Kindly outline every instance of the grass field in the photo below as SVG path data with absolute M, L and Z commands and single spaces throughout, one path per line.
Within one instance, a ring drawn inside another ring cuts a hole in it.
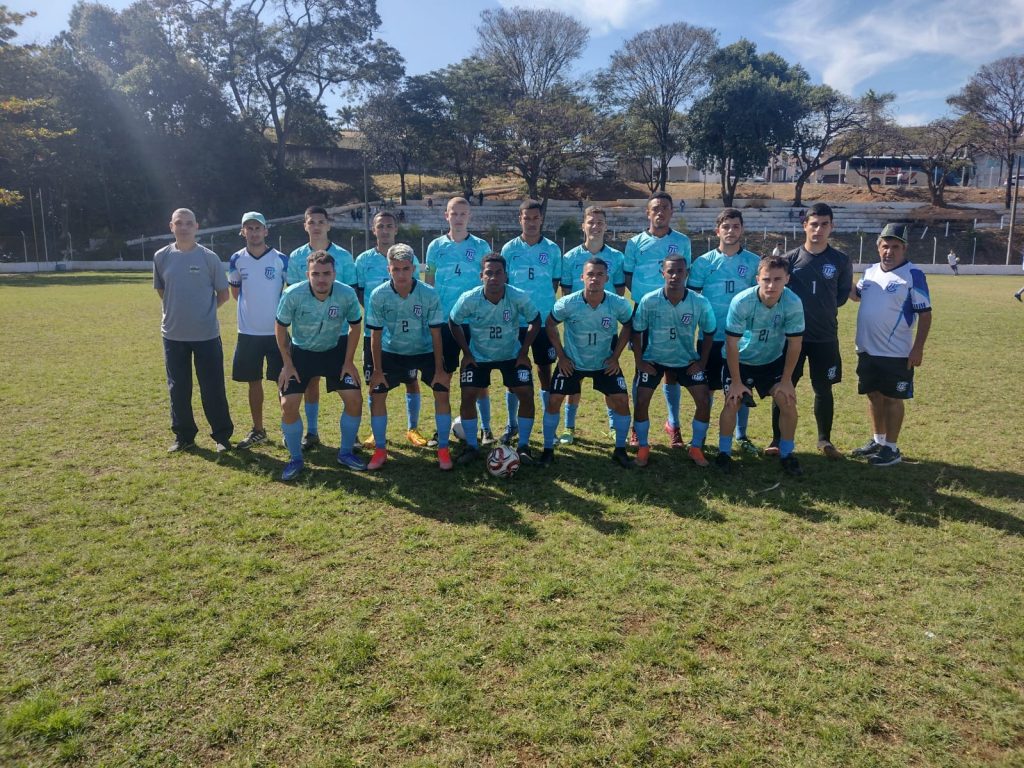
M 291 487 L 275 480 L 287 456 L 276 440 L 249 453 L 218 456 L 202 433 L 198 452 L 173 456 L 159 334 L 159 303 L 145 274 L 0 277 L 0 384 L 4 433 L 0 456 L 0 766 L 121 766 L 510 766 L 514 765 L 761 766 L 1019 766 L 1024 764 L 1024 460 L 1020 445 L 1024 422 L 1024 309 L 1010 297 L 1020 278 L 931 277 L 936 319 L 900 446 L 909 461 L 885 470 L 850 461 L 830 465 L 814 454 L 809 385 L 803 383 L 798 449 L 807 477 L 783 480 L 773 460 L 749 460 L 729 479 L 698 469 L 659 442 L 650 469 L 625 473 L 610 463 L 599 402 L 589 393 L 581 412 L 581 439 L 549 471 L 525 468 L 510 482 L 467 471 L 439 474 L 430 455 L 395 442 L 392 461 L 376 476 L 350 474 L 334 465 L 339 402 L 325 400 L 321 432 L 329 446 L 311 457 L 312 471 Z M 848 371 L 837 391 L 836 443 L 848 450 L 868 437 L 864 401 L 856 395 L 851 338 L 855 308 L 840 310 Z M 238 439 L 250 426 L 244 388 L 228 382 Z M 765 443 L 769 408 L 753 411 L 750 434 Z M 229 356 L 235 332 L 233 305 L 220 313 Z M 392 436 L 405 430 L 400 397 L 392 396 Z M 495 429 L 504 424 L 504 407 L 495 398 Z M 664 418 L 659 395 L 651 421 Z M 279 421 L 271 399 L 267 424 Z

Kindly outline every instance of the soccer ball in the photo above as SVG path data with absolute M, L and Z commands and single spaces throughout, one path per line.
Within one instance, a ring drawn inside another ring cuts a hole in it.
M 456 417 L 452 423 L 451 432 L 459 441 L 466 441 L 466 434 L 462 422 L 461 417 Z
M 508 446 L 499 445 L 490 452 L 487 458 L 487 470 L 492 476 L 509 478 L 513 476 L 520 467 L 520 459 L 518 453 L 512 448 Z

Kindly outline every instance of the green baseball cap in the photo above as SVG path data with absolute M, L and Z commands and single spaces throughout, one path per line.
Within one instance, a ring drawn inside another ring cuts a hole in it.
M 244 225 L 248 221 L 255 221 L 264 226 L 267 226 L 266 219 L 261 213 L 254 211 L 246 212 L 242 217 L 241 224 Z
M 908 244 L 907 233 L 907 229 L 906 225 L 891 223 L 887 223 L 882 229 L 878 239 L 894 238 Z

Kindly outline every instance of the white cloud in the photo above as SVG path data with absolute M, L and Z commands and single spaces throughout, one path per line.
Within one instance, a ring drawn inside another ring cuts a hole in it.
M 515 6 L 560 11 L 577 19 L 587 25 L 594 35 L 603 35 L 612 30 L 626 28 L 638 18 L 644 18 L 647 11 L 654 8 L 659 0 L 498 0 L 503 7 Z

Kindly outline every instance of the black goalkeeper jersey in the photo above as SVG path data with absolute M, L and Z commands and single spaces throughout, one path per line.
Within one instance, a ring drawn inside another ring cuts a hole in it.
M 846 254 L 830 246 L 818 254 L 811 254 L 802 246 L 784 254 L 791 264 L 791 277 L 788 286 L 802 300 L 805 319 L 805 329 L 803 340 L 807 342 L 824 342 L 836 340 L 838 328 L 838 308 L 847 302 L 852 285 L 852 263 Z

